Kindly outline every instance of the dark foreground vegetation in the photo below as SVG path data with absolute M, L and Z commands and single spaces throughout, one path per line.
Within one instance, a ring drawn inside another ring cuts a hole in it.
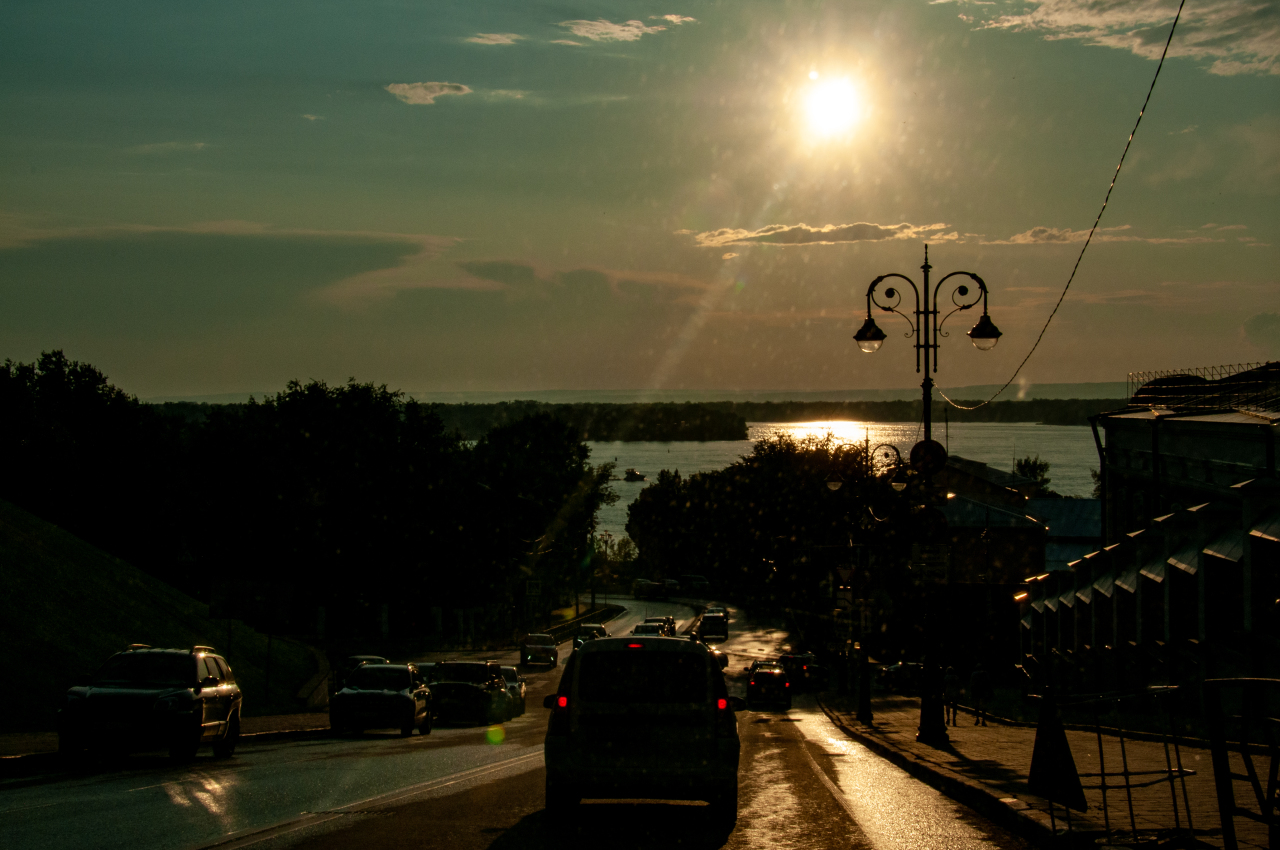
M 29 364 L 7 362 L 0 370 L 0 436 L 8 450 L 0 496 L 208 604 L 213 617 L 239 618 L 263 630 L 337 639 L 345 634 L 378 635 L 441 633 L 466 629 L 472 637 L 510 632 L 543 616 L 589 566 L 597 506 L 615 498 L 607 485 L 612 466 L 592 467 L 578 431 L 542 411 L 496 427 L 474 442 L 463 441 L 429 409 L 377 384 L 292 383 L 275 397 L 243 405 L 169 408 L 145 404 L 110 384 L 99 370 L 54 351 Z

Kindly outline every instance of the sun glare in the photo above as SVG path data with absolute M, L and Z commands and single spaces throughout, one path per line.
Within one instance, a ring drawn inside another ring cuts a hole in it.
M 849 78 L 825 80 L 817 83 L 810 92 L 806 100 L 806 112 L 810 128 L 823 138 L 849 134 L 860 119 L 862 110 L 858 93 Z

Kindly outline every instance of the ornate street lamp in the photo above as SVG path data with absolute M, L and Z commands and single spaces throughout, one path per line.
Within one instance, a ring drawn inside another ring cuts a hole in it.
M 899 273 L 889 273 L 876 278 L 867 290 L 867 318 L 853 337 L 863 352 L 872 353 L 878 350 L 887 336 L 872 318 L 872 305 L 885 312 L 895 313 L 907 320 L 911 328 L 906 337 L 915 337 L 918 373 L 923 369 L 924 377 L 922 382 L 924 439 L 931 440 L 932 373 L 937 371 L 938 339 L 949 335 L 942 329 L 947 319 L 957 312 L 971 309 L 981 301 L 984 313 L 968 334 L 976 348 L 983 351 L 992 350 L 1002 334 L 989 317 L 987 310 L 988 290 L 982 278 L 972 272 L 958 271 L 945 275 L 930 291 L 928 253 L 926 244 L 923 266 L 923 284 L 920 288 L 909 278 Z M 879 300 L 877 290 L 881 283 L 890 278 L 898 278 L 909 284 L 915 295 L 914 320 L 898 309 L 903 294 L 896 288 L 888 287 L 881 293 L 888 303 Z M 954 308 L 939 319 L 938 299 L 943 283 L 956 276 L 968 277 L 977 285 L 978 291 L 970 301 L 970 287 L 962 284 L 953 289 L 950 296 Z

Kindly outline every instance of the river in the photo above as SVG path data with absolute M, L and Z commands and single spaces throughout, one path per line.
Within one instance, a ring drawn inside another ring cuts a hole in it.
M 885 442 L 897 446 L 905 458 L 912 445 L 923 436 L 921 423 L 869 423 L 846 421 L 798 423 L 749 423 L 749 439 L 744 441 L 686 442 L 590 442 L 592 463 L 616 461 L 618 474 L 630 466 L 653 481 L 661 469 L 679 470 L 682 475 L 723 469 L 751 452 L 755 441 L 788 432 L 797 437 L 831 432 L 838 440 L 860 443 L 869 438 L 872 446 Z M 994 468 L 1011 471 L 1015 457 L 1037 456 L 1051 464 L 1048 474 L 1051 488 L 1064 495 L 1089 496 L 1093 487 L 1090 471 L 1100 467 L 1090 427 L 1082 426 L 1052 426 L 1029 423 L 970 423 L 945 426 L 935 422 L 933 438 L 947 445 L 949 453 L 990 464 Z M 614 505 L 602 507 L 598 515 L 598 531 L 624 537 L 628 506 L 648 483 L 619 481 L 612 482 L 621 499 Z

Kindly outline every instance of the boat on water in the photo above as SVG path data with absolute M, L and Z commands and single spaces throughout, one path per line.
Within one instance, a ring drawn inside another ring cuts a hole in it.
M 624 472 L 623 480 L 633 482 L 645 481 L 646 477 L 633 468 L 627 468 Z

